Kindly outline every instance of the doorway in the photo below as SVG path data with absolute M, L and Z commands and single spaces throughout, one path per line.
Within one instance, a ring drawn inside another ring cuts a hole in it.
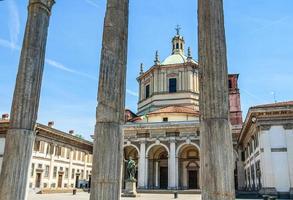
M 167 189 L 168 187 L 168 167 L 160 167 L 160 189 Z
M 37 173 L 36 175 L 36 179 L 35 186 L 36 188 L 40 188 L 41 182 L 41 173 Z
M 63 176 L 59 174 L 58 179 L 58 188 L 62 188 L 62 178 Z
M 198 178 L 198 174 L 196 170 L 189 170 L 188 173 L 188 189 L 198 189 L 198 184 L 197 182 Z
M 79 184 L 78 186 L 79 182 L 79 175 L 76 175 L 75 188 L 79 188 Z

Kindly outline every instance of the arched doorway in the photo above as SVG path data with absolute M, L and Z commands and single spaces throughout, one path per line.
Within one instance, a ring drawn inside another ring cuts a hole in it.
M 178 163 L 178 187 L 181 189 L 199 189 L 200 187 L 200 172 L 199 168 L 200 164 L 199 157 L 199 150 L 195 145 L 191 144 L 185 144 L 181 146 L 180 146 L 177 153 Z
M 131 157 L 135 162 L 138 167 L 138 154 L 139 156 L 138 148 L 136 146 L 132 145 L 126 145 L 128 146 L 124 146 L 124 159 L 127 160 Z M 126 167 L 127 163 L 125 161 L 123 165 L 123 169 L 122 173 L 123 171 L 122 178 L 123 178 L 122 185 L 123 190 L 125 187 L 125 181 L 123 181 L 127 178 L 126 176 L 127 172 L 126 171 Z M 135 177 L 137 181 L 138 178 L 138 171 L 137 170 Z
M 151 147 L 147 153 L 148 157 L 148 188 L 153 189 L 167 189 L 168 187 L 168 153 L 167 148 L 161 145 L 156 145 Z

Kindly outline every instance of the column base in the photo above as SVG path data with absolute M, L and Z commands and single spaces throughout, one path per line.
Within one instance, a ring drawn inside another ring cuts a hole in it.
M 293 199 L 293 187 L 292 188 L 291 187 L 289 191 L 290 199 Z
M 263 188 L 262 188 L 259 190 L 259 194 L 262 195 L 270 195 L 277 196 L 278 195 L 277 191 L 275 187 L 265 187 Z
M 137 197 L 138 195 L 137 196 L 136 186 L 136 182 L 132 181 L 125 181 L 125 190 L 123 194 L 122 193 L 122 197 Z

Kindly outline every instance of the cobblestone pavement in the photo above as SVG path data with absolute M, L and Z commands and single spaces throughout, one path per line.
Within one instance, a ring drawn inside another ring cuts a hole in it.
M 29 194 L 28 200 L 88 200 L 89 198 L 89 194 L 85 193 L 78 193 L 78 194 L 74 196 L 71 194 L 52 194 L 44 195 L 46 194 L 41 195 L 37 194 Z M 140 197 L 135 198 L 135 200 L 169 200 L 174 199 L 172 194 L 140 194 Z M 194 195 L 196 194 L 191 195 L 179 194 L 178 199 L 179 200 L 200 200 L 200 195 Z M 133 200 L 133 198 L 122 198 L 122 200 Z

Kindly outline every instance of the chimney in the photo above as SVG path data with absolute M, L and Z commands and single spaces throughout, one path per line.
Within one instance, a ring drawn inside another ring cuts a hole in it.
M 9 118 L 9 114 L 2 114 L 2 120 L 8 120 Z
M 52 128 L 53 128 L 54 124 L 54 121 L 49 121 L 48 124 L 49 127 Z
M 72 135 L 74 134 L 74 130 L 69 130 L 69 134 Z

